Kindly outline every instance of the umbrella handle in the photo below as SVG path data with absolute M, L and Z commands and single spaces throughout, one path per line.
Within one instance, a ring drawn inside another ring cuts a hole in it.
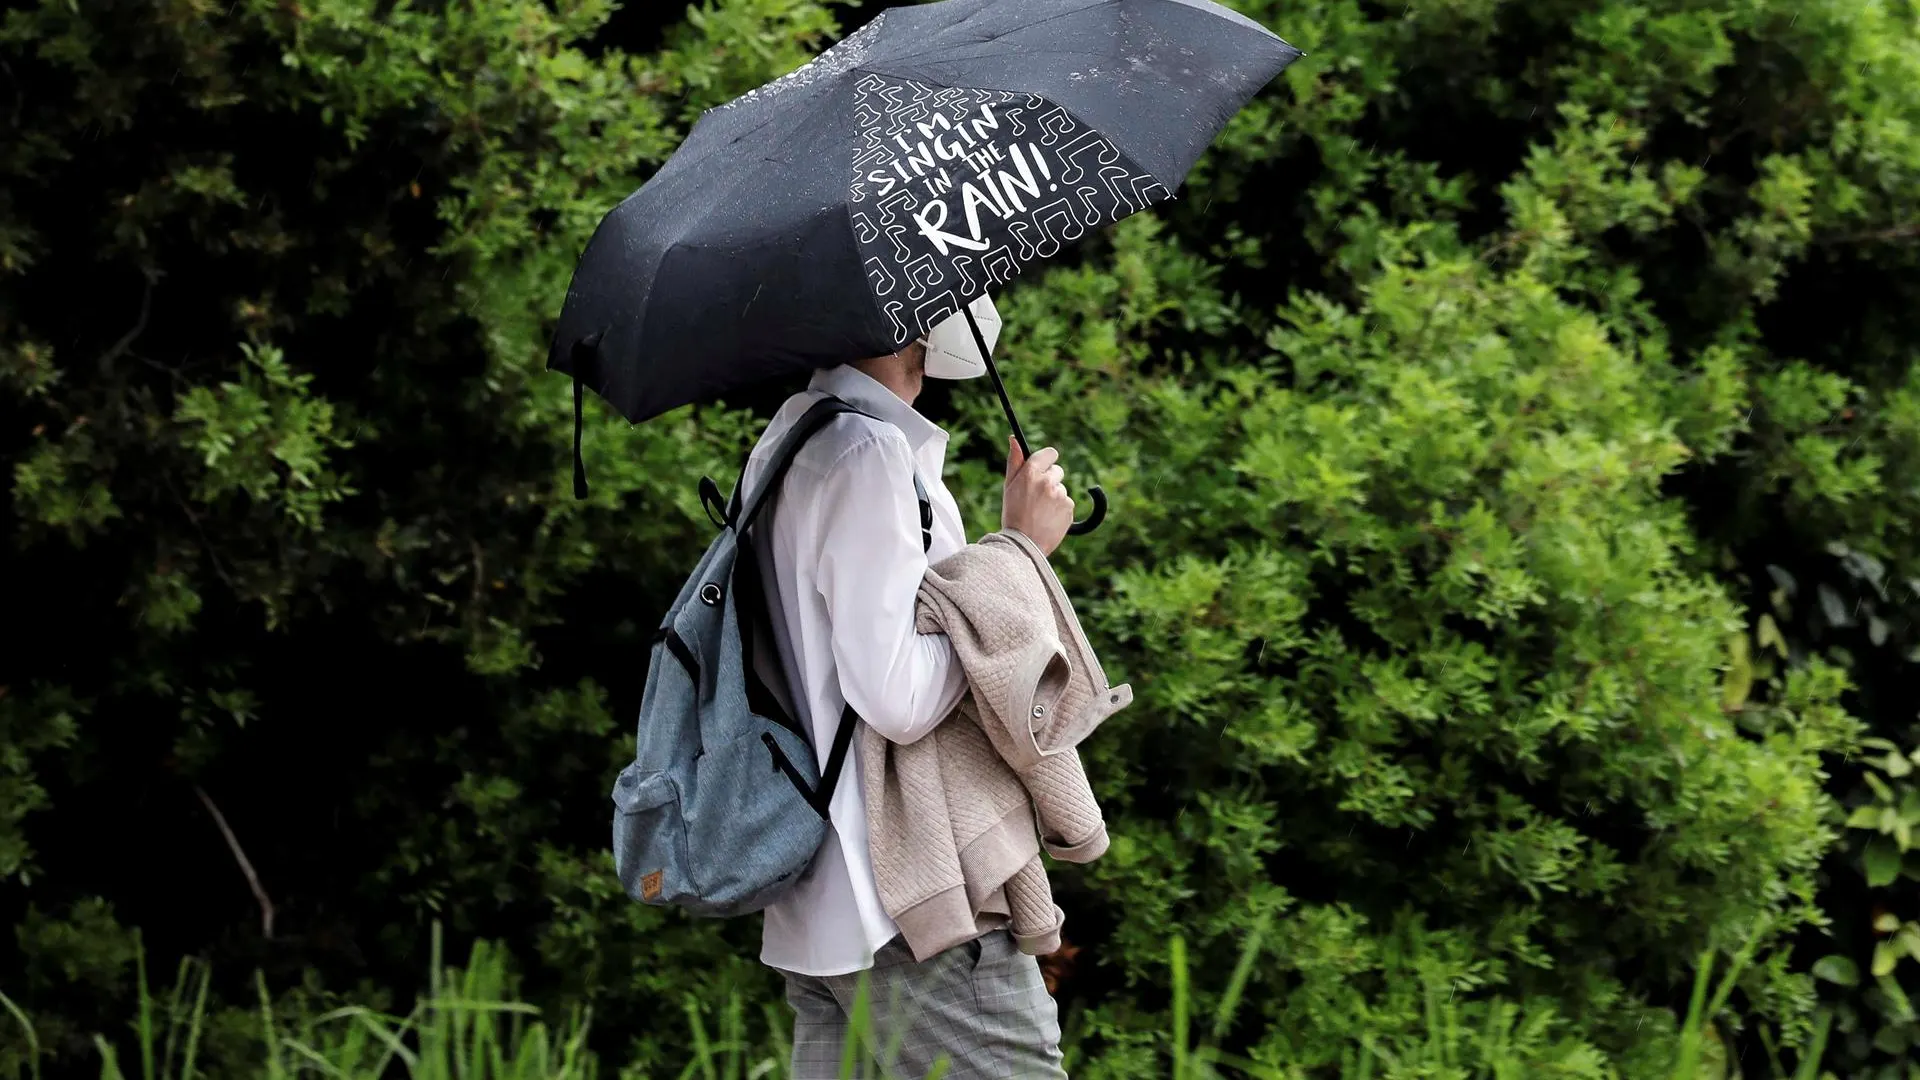
M 1093 504 L 1093 509 L 1087 518 L 1073 523 L 1068 530 L 1069 535 L 1085 535 L 1100 527 L 1106 517 L 1108 505 L 1106 494 L 1101 486 L 1095 485 L 1088 489 L 1087 493 Z
M 969 326 L 1017 442 L 1024 456 L 1031 456 L 1030 448 L 983 335 L 969 305 L 962 305 L 961 309 Z M 1091 533 L 1103 523 L 1108 510 L 1108 500 L 1102 487 L 1094 485 L 1087 492 L 1094 508 L 1087 518 L 1073 523 L 1068 530 L 1069 535 L 1079 536 Z

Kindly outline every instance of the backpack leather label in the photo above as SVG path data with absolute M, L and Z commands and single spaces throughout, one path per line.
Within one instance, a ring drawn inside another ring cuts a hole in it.
M 662 871 L 656 871 L 644 876 L 641 881 L 641 889 L 642 899 L 648 901 L 654 900 L 660 895 L 662 888 Z

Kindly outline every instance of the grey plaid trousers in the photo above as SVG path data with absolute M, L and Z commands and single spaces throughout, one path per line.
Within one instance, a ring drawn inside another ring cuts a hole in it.
M 948 1060 L 943 1080 L 1064 1080 L 1057 1006 L 1044 984 L 1036 958 L 1020 953 L 1007 930 L 999 929 L 917 964 L 901 937 L 880 948 L 870 971 L 821 978 L 785 972 L 787 1000 L 795 1012 L 791 1080 L 840 1080 L 863 975 L 866 980 L 869 1023 L 857 1041 L 852 1076 L 882 1080 L 925 1080 L 939 1058 Z

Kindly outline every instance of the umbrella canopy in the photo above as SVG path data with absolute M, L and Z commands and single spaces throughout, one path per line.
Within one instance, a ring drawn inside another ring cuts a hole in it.
M 548 367 L 570 373 L 636 422 L 752 384 L 897 350 L 986 291 L 1089 232 L 1171 196 L 1208 143 L 1243 104 L 1301 53 L 1260 25 L 1209 0 L 944 0 L 888 10 L 803 67 L 702 116 L 682 146 L 651 180 L 606 215 L 579 261 L 556 330 Z

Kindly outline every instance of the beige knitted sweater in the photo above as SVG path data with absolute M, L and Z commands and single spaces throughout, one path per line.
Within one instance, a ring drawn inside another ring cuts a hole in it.
M 1022 534 L 992 533 L 929 569 L 918 596 L 918 631 L 947 633 L 971 689 L 952 714 L 914 744 L 896 744 L 863 724 L 861 752 L 871 860 L 881 901 L 919 961 L 1006 924 L 1023 952 L 1039 956 L 1059 949 L 1063 914 L 1053 901 L 1039 850 L 1068 861 L 1088 862 L 1106 851 L 1108 836 L 1075 747 L 1104 720 L 1133 700 L 1129 685 L 1110 686 L 1055 575 L 1038 547 Z

